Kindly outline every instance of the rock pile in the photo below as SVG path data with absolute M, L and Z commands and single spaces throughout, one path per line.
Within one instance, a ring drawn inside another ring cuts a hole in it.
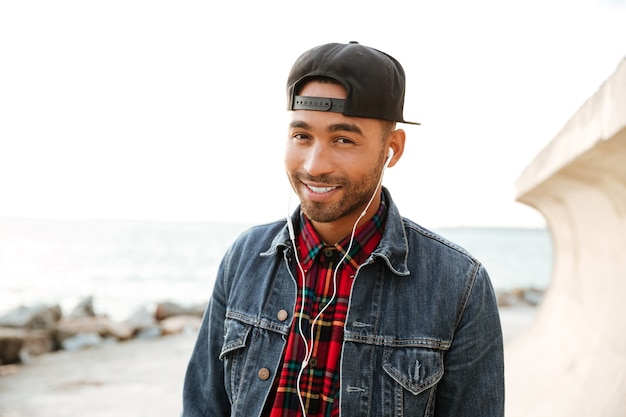
M 115 321 L 104 315 L 99 315 L 93 310 L 93 297 L 86 297 L 65 317 L 59 305 L 37 305 L 28 307 L 24 306 L 13 310 L 0 317 L 0 365 L 27 362 L 30 357 L 58 350 L 73 350 L 136 338 L 147 338 L 190 331 L 197 332 L 205 306 L 201 305 L 188 307 L 169 302 L 158 303 L 154 312 L 143 306 L 124 321 Z
M 59 305 L 39 305 L 27 307 L 20 307 L 0 317 L 0 365 L 27 362 L 30 357 L 58 350 L 73 350 L 136 338 L 149 338 L 188 331 L 195 333 L 198 329 L 206 305 L 200 305 L 188 307 L 170 302 L 159 302 L 153 312 L 145 307 L 140 308 L 124 321 L 115 321 L 104 315 L 99 315 L 93 310 L 93 297 L 86 297 L 67 316 L 63 315 Z M 528 288 L 497 292 L 498 306 L 505 307 L 520 305 L 537 306 L 543 298 L 543 290 Z
M 515 289 L 499 291 L 496 294 L 499 307 L 507 307 L 523 305 L 533 306 L 538 306 L 543 299 L 544 294 L 544 290 L 535 288 L 513 288 Z

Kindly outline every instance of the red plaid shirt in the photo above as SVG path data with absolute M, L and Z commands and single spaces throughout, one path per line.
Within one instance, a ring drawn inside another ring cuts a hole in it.
M 359 265 L 365 261 L 381 241 L 386 215 L 386 205 L 383 200 L 378 210 L 372 219 L 358 228 L 348 255 L 344 260 L 336 275 L 336 297 L 315 322 L 313 330 L 313 341 L 311 341 L 311 323 L 332 298 L 334 290 L 334 274 L 338 263 L 346 253 L 350 243 L 349 236 L 340 243 L 330 246 L 321 241 L 311 223 L 305 216 L 301 216 L 302 227 L 298 236 L 298 255 L 302 268 L 306 275 L 304 312 L 301 312 L 303 288 L 301 272 L 298 267 L 298 294 L 294 318 L 284 355 L 282 368 L 275 382 L 275 386 L 268 404 L 269 417 L 283 417 L 302 416 L 301 407 L 296 386 L 302 363 L 308 348 L 311 353 L 309 363 L 302 374 L 300 382 L 300 389 L 307 417 L 320 416 L 339 416 L 340 361 L 344 327 L 353 280 Z M 300 321 L 302 325 L 302 332 L 306 336 L 308 347 L 304 342 L 300 334 Z

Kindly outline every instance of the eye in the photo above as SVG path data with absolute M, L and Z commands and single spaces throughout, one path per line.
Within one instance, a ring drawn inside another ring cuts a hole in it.
M 306 140 L 310 139 L 310 136 L 306 134 L 302 133 L 298 133 L 293 135 L 292 134 L 292 138 L 296 140 Z
M 336 139 L 336 142 L 343 144 L 352 144 L 356 143 L 352 140 L 346 137 L 340 137 Z

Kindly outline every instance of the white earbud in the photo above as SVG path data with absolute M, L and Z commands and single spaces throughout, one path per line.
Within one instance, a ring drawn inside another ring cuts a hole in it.
M 389 148 L 389 151 L 388 156 L 385 162 L 384 167 L 385 168 L 387 168 L 392 159 L 394 155 L 394 150 L 391 148 Z

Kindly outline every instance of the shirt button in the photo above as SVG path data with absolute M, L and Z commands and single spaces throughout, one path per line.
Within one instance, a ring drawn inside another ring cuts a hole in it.
M 318 360 L 315 358 L 311 358 L 309 362 L 309 365 L 312 367 L 316 367 L 318 363 Z
M 268 369 L 266 368 L 261 368 L 258 372 L 258 377 L 262 380 L 264 381 L 268 379 L 270 375 L 270 373 Z
M 331 249 L 327 249 L 324 251 L 324 255 L 328 258 L 331 258 L 333 255 L 334 251 Z
M 277 313 L 277 317 L 280 322 L 285 321 L 288 317 L 288 313 L 286 310 L 282 309 Z

